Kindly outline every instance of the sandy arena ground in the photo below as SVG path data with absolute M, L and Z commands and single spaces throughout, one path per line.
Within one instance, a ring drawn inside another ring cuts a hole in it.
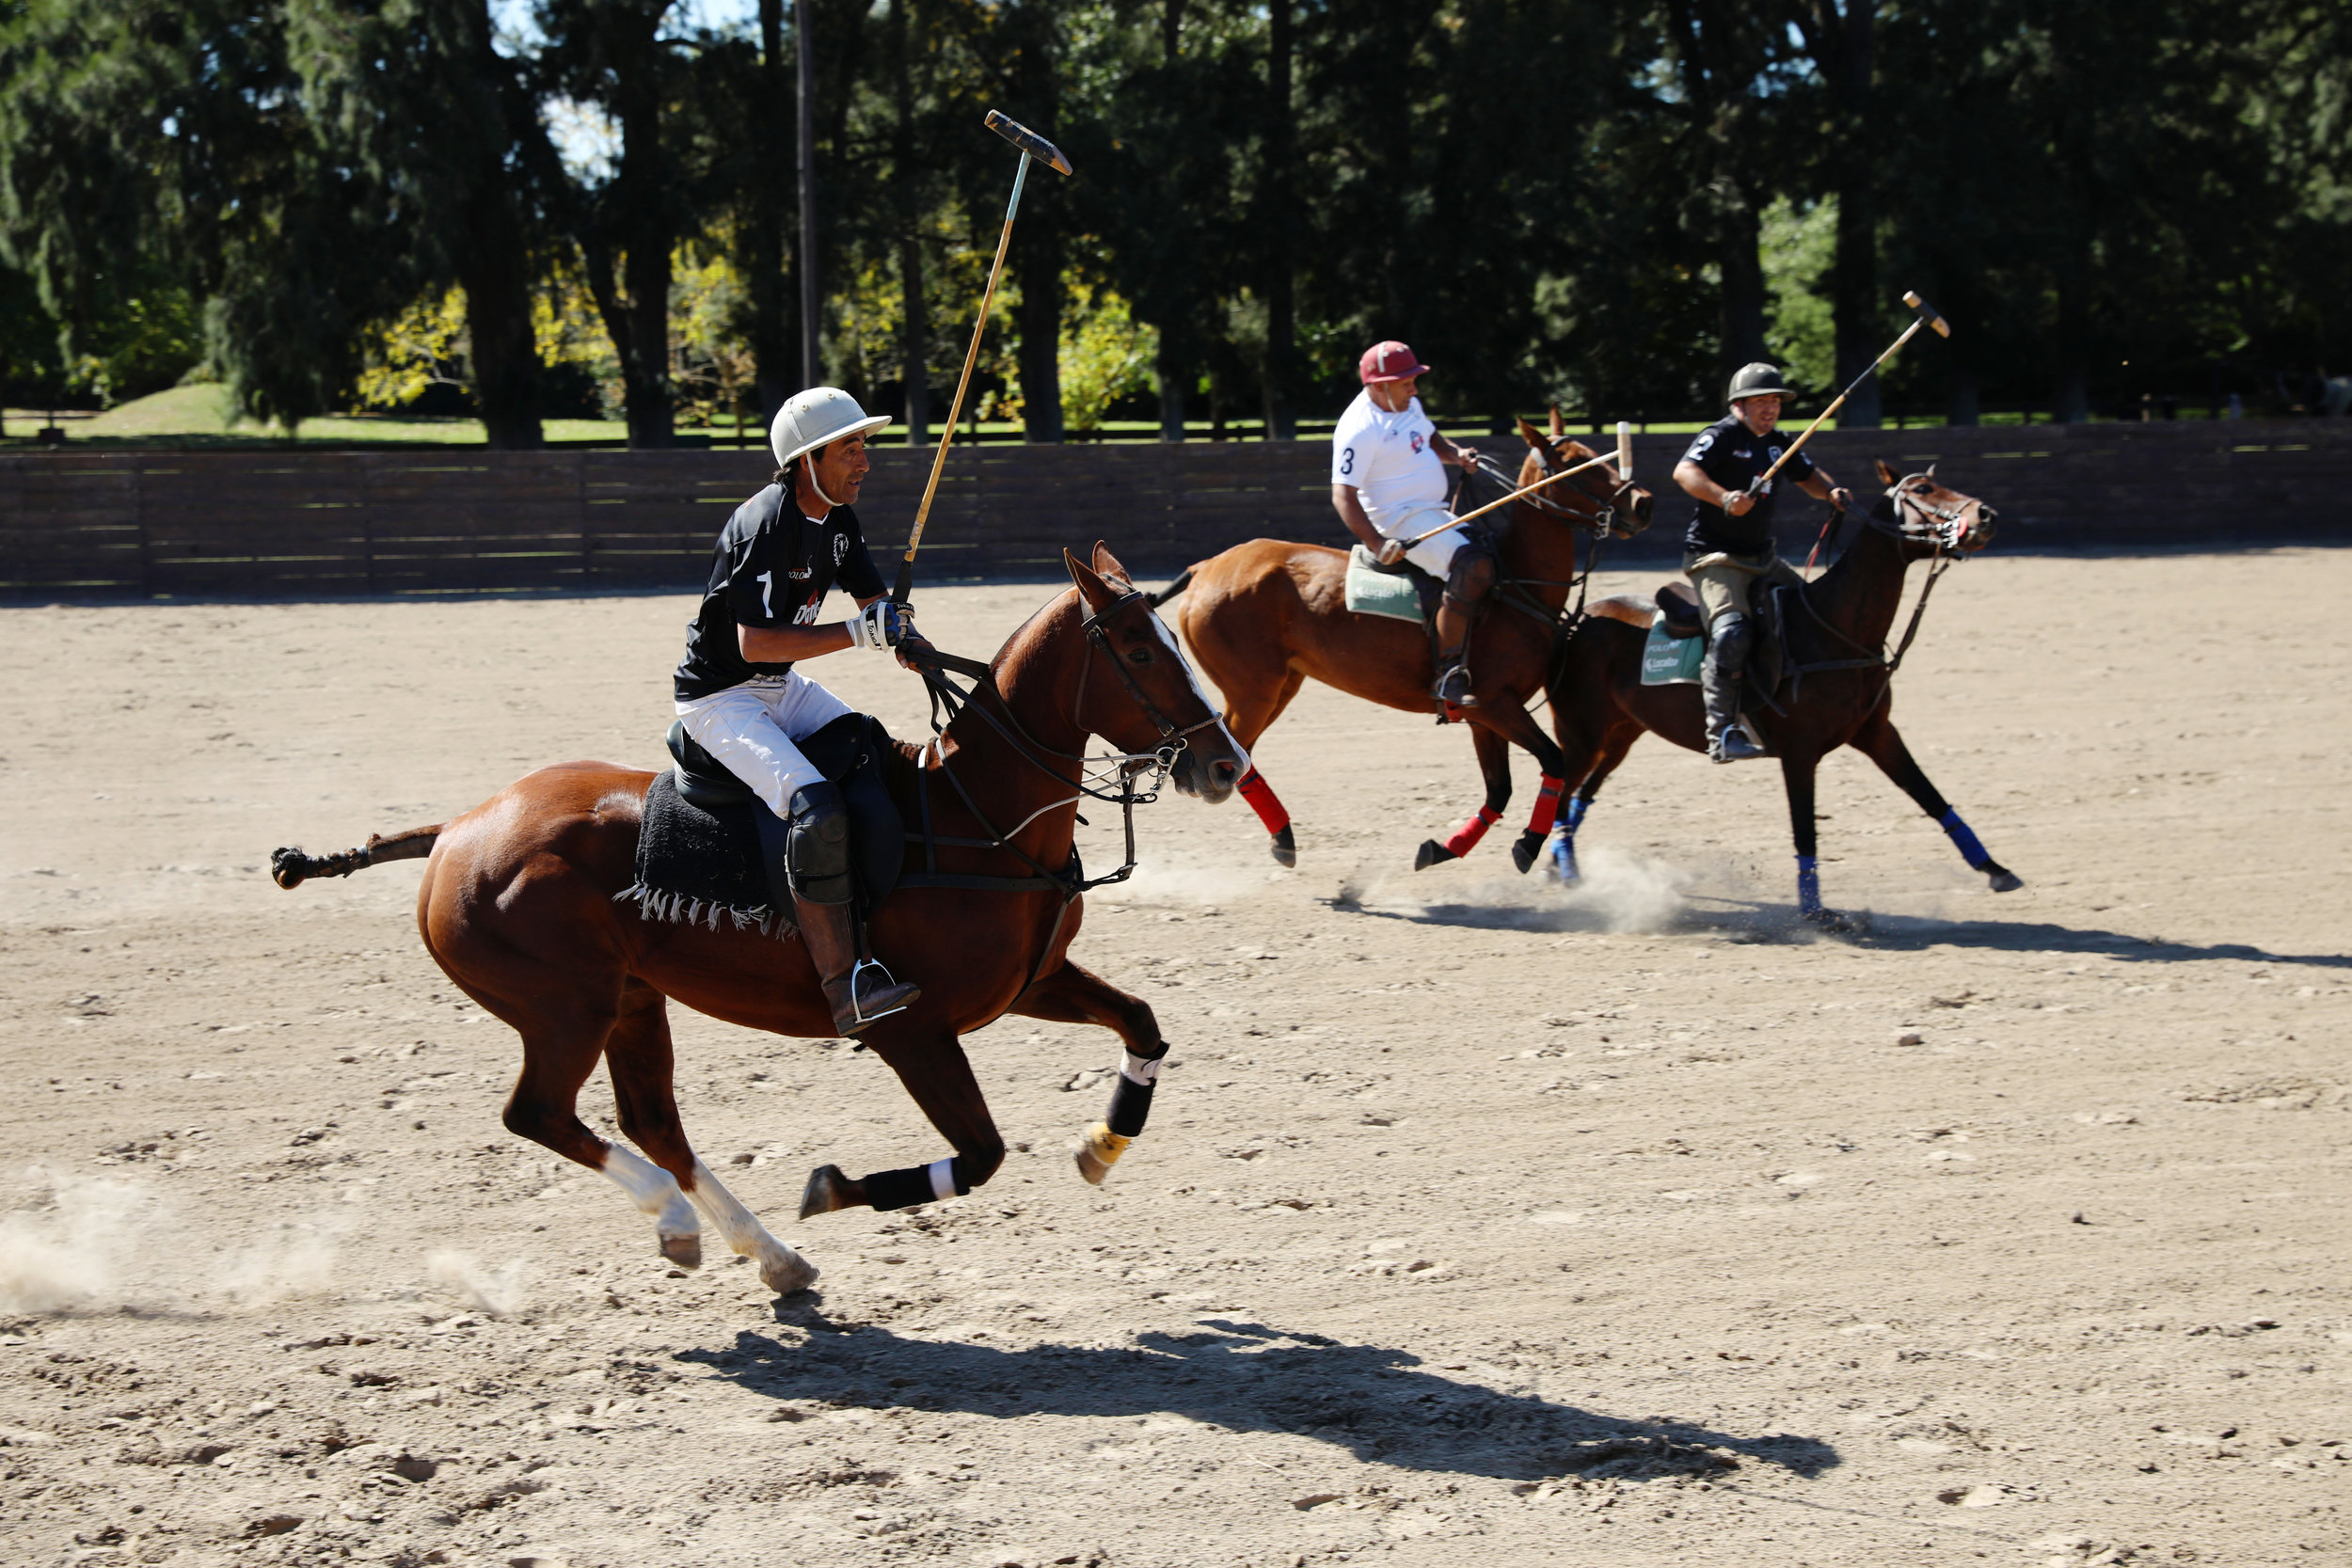
M 1567 892 L 1511 874 L 1502 830 L 1470 861 L 1414 875 L 1412 848 L 1477 803 L 1469 736 L 1311 688 L 1259 754 L 1299 818 L 1300 869 L 1276 869 L 1248 808 L 1171 799 L 1143 815 L 1146 870 L 1089 902 L 1079 958 L 1152 1001 L 1176 1048 L 1151 1131 L 1100 1191 L 1080 1184 L 1067 1152 L 1105 1100 L 1110 1035 L 1011 1020 L 969 1041 L 1013 1155 L 982 1192 L 911 1213 L 791 1218 L 811 1166 L 902 1167 L 947 1152 L 871 1056 L 675 1015 L 686 1126 L 741 1196 L 825 1270 L 819 1292 L 775 1304 L 733 1259 L 676 1275 L 616 1189 L 501 1129 L 517 1041 L 456 997 L 416 939 L 413 864 L 281 894 L 262 874 L 273 845 L 324 851 L 465 809 L 534 765 L 589 754 L 655 766 L 688 599 L 24 609 L 1 611 L 0 904 L 0 1560 L 45 1563 L 1158 1564 L 2339 1564 L 2352 1561 L 2352 823 L 2345 818 L 2352 552 L 2316 550 L 2118 561 L 2003 557 L 1996 548 L 1941 590 L 1896 705 L 1916 754 L 2027 889 L 1995 897 L 1867 763 L 1843 753 L 1823 777 L 1827 895 L 1868 921 L 1851 940 L 1800 927 L 1776 769 L 1717 769 L 1653 740 L 1638 747 L 1582 833 L 1589 881 Z M 946 647 L 986 653 L 1048 590 L 995 585 L 923 593 L 925 626 Z M 821 675 L 906 735 L 922 732 L 916 683 L 881 661 L 842 655 Z M 601 1074 L 582 1105 L 610 1126 Z

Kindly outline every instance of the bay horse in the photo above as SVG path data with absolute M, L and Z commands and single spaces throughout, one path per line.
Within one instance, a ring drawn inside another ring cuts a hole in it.
M 1198 662 L 1226 697 L 1225 721 L 1241 745 L 1252 748 L 1311 677 L 1372 702 L 1406 711 L 1432 712 L 1433 657 L 1425 626 L 1346 609 L 1347 550 L 1259 538 L 1193 565 L 1153 599 L 1162 604 L 1182 596 L 1177 622 Z M 1527 709 L 1544 688 L 1564 610 L 1577 583 L 1577 535 L 1629 537 L 1647 527 L 1655 505 L 1650 492 L 1600 469 L 1589 469 L 1512 507 L 1499 544 L 1501 570 L 1469 645 L 1476 707 L 1466 710 L 1486 787 L 1485 804 L 1445 840 L 1422 844 L 1415 869 L 1468 854 L 1506 807 L 1512 795 L 1508 747 L 1516 744 L 1535 757 L 1543 777 L 1531 825 L 1514 854 L 1534 857 L 1550 828 L 1566 776 L 1561 752 Z M 1565 435 L 1555 408 L 1548 439 L 1522 419 L 1518 428 L 1528 448 L 1516 488 L 1598 454 Z M 1296 863 L 1295 839 L 1288 812 L 1254 767 L 1238 786 L 1269 832 L 1271 853 L 1285 867 Z
M 1778 708 L 1750 709 L 1748 721 L 1780 765 L 1794 836 L 1800 912 L 1806 919 L 1838 929 L 1850 924 L 1820 903 L 1814 780 L 1820 759 L 1843 745 L 1861 752 L 1943 827 L 1968 864 L 2000 893 L 2023 887 L 2022 879 L 1994 860 L 1910 754 L 1890 717 L 1892 677 L 1918 623 L 1918 613 L 1891 659 L 1884 653 L 1911 562 L 1934 557 L 1939 570 L 1983 548 L 1994 536 L 1997 514 L 1980 500 L 1940 485 L 1932 471 L 1899 477 L 1883 460 L 1876 467 L 1885 490 L 1855 540 L 1820 578 L 1804 585 L 1787 615 L 1787 650 L 1796 679 Z M 1693 751 L 1706 751 L 1703 704 L 1697 685 L 1644 686 L 1640 677 L 1643 648 L 1658 607 L 1647 597 L 1619 596 L 1600 600 L 1565 642 L 1551 685 L 1554 731 L 1579 779 L 1551 845 L 1554 869 L 1563 880 L 1575 880 L 1574 837 L 1596 793 L 1645 731 Z
M 1112 769 L 1122 781 L 1156 765 L 1184 791 L 1214 803 L 1228 799 L 1249 763 L 1205 698 L 1171 633 L 1106 547 L 1097 543 L 1089 565 L 1064 552 L 1072 582 L 1005 642 L 983 677 L 937 739 L 883 759 L 911 826 L 918 782 L 937 837 L 935 873 L 912 875 L 871 917 L 870 946 L 898 973 L 920 976 L 921 999 L 862 1035 L 956 1152 L 933 1164 L 851 1180 L 832 1164 L 811 1174 L 800 1217 L 863 1204 L 892 1209 L 970 1192 L 996 1173 L 1006 1150 L 959 1037 L 1008 1013 L 1113 1029 L 1127 1051 L 1106 1123 L 1093 1127 L 1077 1157 L 1085 1180 L 1097 1183 L 1140 1128 L 1166 1046 L 1151 1006 L 1068 959 L 1084 911 L 1073 832 L 1089 733 L 1120 749 Z M 612 764 L 576 761 L 534 771 L 463 816 L 326 858 L 279 849 L 272 872 L 281 887 L 391 860 L 427 857 L 416 911 L 427 951 L 461 990 L 521 1035 L 524 1061 L 502 1117 L 508 1130 L 611 1178 L 655 1224 L 661 1256 L 685 1268 L 702 1259 L 697 1208 L 779 1296 L 811 1285 L 818 1269 L 765 1228 L 694 1153 L 678 1120 L 666 1000 L 745 1027 L 812 1038 L 836 1033 L 806 949 L 735 921 L 672 923 L 615 898 L 632 886 L 644 802 L 655 775 Z M 621 1130 L 645 1156 L 601 1138 L 577 1117 L 577 1094 L 601 1056 L 609 1068 Z

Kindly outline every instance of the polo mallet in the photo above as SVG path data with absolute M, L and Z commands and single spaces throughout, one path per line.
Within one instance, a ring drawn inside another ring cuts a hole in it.
M 1014 145 L 1020 150 L 1020 160 L 1002 230 L 961 374 L 891 595 L 903 607 L 911 596 L 913 562 L 920 543 L 976 363 L 1009 245 L 1029 164 L 1033 159 L 1068 177 L 1073 171 L 1070 163 L 1054 144 L 999 112 L 990 110 L 984 125 Z
M 1524 498 L 1559 481 L 1596 467 L 1615 463 L 1618 467 L 1618 477 L 1622 482 L 1630 470 L 1630 422 L 1620 420 L 1617 428 L 1618 441 L 1616 452 L 1604 453 L 1520 488 L 1469 513 L 1464 514 L 1403 543 L 1406 550 L 1439 533 Z
M 1950 325 L 1915 292 L 1906 292 L 1902 300 L 1917 312 L 1914 320 L 1895 341 L 1867 367 L 1819 415 L 1759 479 L 1750 493 L 1760 493 L 1782 467 L 1788 461 L 1823 422 L 1835 414 L 1865 379 L 1873 373 L 1923 326 L 1930 327 L 1940 336 L 1948 339 L 1950 335 Z

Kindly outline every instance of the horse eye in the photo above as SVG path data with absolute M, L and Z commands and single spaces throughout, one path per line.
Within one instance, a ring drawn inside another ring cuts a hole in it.
M 1131 662 L 1138 666 L 1148 666 L 1153 662 L 1153 653 L 1148 648 L 1137 648 L 1130 651 L 1128 656 Z

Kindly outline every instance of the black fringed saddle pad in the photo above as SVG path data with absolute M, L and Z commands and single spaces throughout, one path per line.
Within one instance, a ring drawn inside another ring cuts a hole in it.
M 779 898 L 766 862 L 781 854 L 781 836 L 772 815 L 762 804 L 704 806 L 682 797 L 674 768 L 658 773 L 644 800 L 633 885 L 616 896 L 616 901 L 635 901 L 645 917 L 718 927 L 722 919 L 782 938 L 795 930 L 787 900 Z M 906 844 L 904 818 L 884 780 L 882 767 L 893 745 L 879 722 L 865 715 L 847 715 L 797 743 L 811 764 L 841 787 L 852 820 L 852 855 L 861 904 L 868 914 L 880 906 L 898 879 Z M 763 846 L 762 816 L 770 827 Z
M 783 935 L 791 929 L 790 920 L 774 907 L 762 860 L 755 806 L 708 809 L 687 802 L 679 794 L 674 769 L 658 773 L 645 798 L 636 861 L 636 883 L 619 897 L 635 898 L 646 917 L 704 924 L 715 929 L 723 916 L 731 917 L 739 928 L 755 927 L 769 934 Z

